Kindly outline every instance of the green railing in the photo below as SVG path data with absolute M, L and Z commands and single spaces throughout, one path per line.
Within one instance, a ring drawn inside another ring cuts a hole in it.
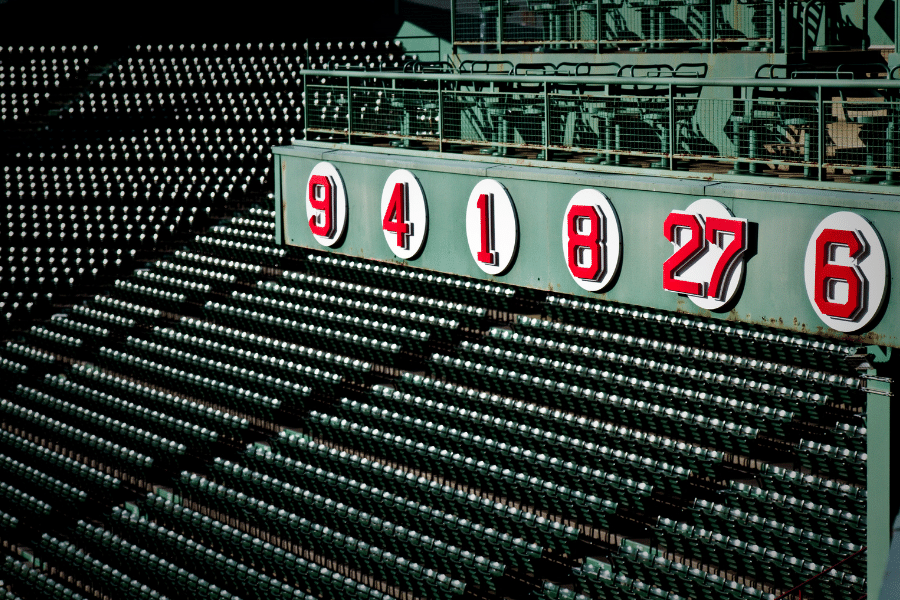
M 900 80 L 722 79 L 678 77 L 542 76 L 305 71 L 305 138 L 363 144 L 389 144 L 401 147 L 609 165 L 800 177 L 889 183 L 900 182 Z
M 453 0 L 451 9 L 453 44 L 462 47 L 477 47 L 480 52 L 499 52 L 503 46 L 537 46 L 547 50 L 593 50 L 606 53 L 618 49 L 686 50 L 693 46 L 702 51 L 713 51 L 718 43 L 742 50 L 780 51 L 784 32 L 784 23 L 790 13 L 789 0 Z

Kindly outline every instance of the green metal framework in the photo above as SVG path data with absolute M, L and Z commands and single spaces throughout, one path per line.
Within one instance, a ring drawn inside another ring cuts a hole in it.
M 517 75 L 335 72 L 306 71 L 306 132 L 308 140 L 347 141 L 369 145 L 388 138 L 398 146 L 464 152 L 477 148 L 482 154 L 515 155 L 528 158 L 581 157 L 582 162 L 721 172 L 710 163 L 730 163 L 734 174 L 757 174 L 767 167 L 771 173 L 787 175 L 790 167 L 800 168 L 804 177 L 821 180 L 853 175 L 853 181 L 896 184 L 900 167 L 897 145 L 900 126 L 900 81 L 885 79 L 704 79 L 702 65 L 610 67 L 619 75 L 580 75 L 599 65 L 573 65 L 572 75 L 530 76 Z
M 619 50 L 712 52 L 725 49 L 767 52 L 788 52 L 851 47 L 834 32 L 845 23 L 846 12 L 859 13 L 865 5 L 858 0 L 505 0 L 453 0 L 451 12 L 453 46 L 483 53 L 502 52 L 504 48 L 531 48 L 542 52 L 566 50 L 591 50 L 601 53 Z M 862 37 L 855 48 L 862 47 Z

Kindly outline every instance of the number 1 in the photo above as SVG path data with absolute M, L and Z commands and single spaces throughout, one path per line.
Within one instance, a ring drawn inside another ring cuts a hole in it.
M 480 212 L 481 248 L 477 255 L 477 261 L 494 266 L 497 262 L 496 252 L 493 251 L 494 235 L 493 194 L 481 194 L 478 199 L 476 205 Z

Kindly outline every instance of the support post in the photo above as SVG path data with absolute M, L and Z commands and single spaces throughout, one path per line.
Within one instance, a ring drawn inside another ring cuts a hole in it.
M 307 80 L 307 75 L 302 75 L 302 86 L 303 86 L 301 98 L 302 98 L 303 122 L 303 139 L 308 141 L 308 110 L 309 104 Z
M 550 124 L 550 111 L 548 87 L 548 83 L 544 80 L 543 84 L 544 106 L 544 125 L 543 129 L 544 153 L 544 160 L 550 161 L 549 146 Z
M 498 54 L 502 54 L 503 24 L 503 0 L 497 0 L 497 21 L 496 25 L 497 51 Z
M 455 19 L 456 13 L 456 0 L 451 0 L 450 5 L 450 34 L 451 54 L 456 54 L 455 49 L 455 37 L 456 29 L 455 25 L 456 23 Z
M 890 514 L 891 498 L 891 395 L 892 380 L 884 375 L 890 376 L 897 363 L 890 347 L 868 346 L 867 352 L 871 358 L 867 362 L 865 387 L 871 391 L 867 394 L 865 420 L 867 432 L 867 565 L 867 598 L 878 599 L 887 564 L 890 542 L 892 515 Z
M 668 134 L 669 138 L 669 154 L 668 158 L 669 166 L 669 170 L 674 170 L 675 159 L 674 158 L 674 153 L 676 137 L 676 132 L 675 127 L 676 123 L 675 114 L 675 90 L 673 84 L 669 84 L 668 89 L 668 101 L 669 113 L 668 118 L 669 130 Z
M 443 92 L 442 79 L 438 79 L 438 126 L 439 146 L 438 148 L 439 152 L 443 152 L 443 139 L 444 135 L 443 130 L 444 117 L 443 112 Z
M 823 89 L 820 85 L 817 89 L 817 131 L 816 135 L 817 151 L 818 178 L 819 182 L 824 180 L 825 135 L 825 119 L 824 104 Z
M 352 145 L 352 100 L 351 87 L 349 74 L 346 77 L 347 109 L 347 143 Z
M 716 0 L 710 0 L 709 12 L 709 52 L 711 55 L 714 51 L 714 42 L 716 31 L 716 14 L 715 10 L 716 6 Z

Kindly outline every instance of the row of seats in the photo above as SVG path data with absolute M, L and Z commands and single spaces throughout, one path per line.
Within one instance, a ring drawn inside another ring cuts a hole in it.
M 567 552 L 578 539 L 579 530 L 509 504 L 492 501 L 482 496 L 431 480 L 421 475 L 415 476 L 408 471 L 366 458 L 361 455 L 334 449 L 312 440 L 284 431 L 270 442 L 275 451 L 264 448 L 249 449 L 243 459 L 255 469 L 272 477 L 284 477 L 299 465 L 305 464 L 317 470 L 330 471 L 347 478 L 358 480 L 469 520 L 495 530 L 499 535 L 499 548 L 489 546 L 483 550 L 490 556 L 502 556 L 504 561 L 515 568 L 530 569 L 546 548 L 560 552 Z M 594 497 L 582 497 L 578 497 L 582 505 L 603 504 Z
M 608 527 L 619 504 L 641 510 L 648 504 L 653 488 L 647 484 L 599 470 L 565 464 L 566 470 L 559 477 L 567 480 L 563 483 L 547 480 L 482 460 L 445 448 L 411 440 L 403 436 L 357 424 L 313 411 L 310 416 L 310 428 L 316 435 L 377 456 L 390 452 L 399 453 L 406 463 L 417 469 L 426 470 L 464 485 L 561 514 L 566 514 L 577 504 L 579 518 L 598 527 Z M 508 450 L 512 462 L 528 463 L 516 447 Z
M 42 325 L 33 325 L 29 330 L 26 337 L 37 341 L 38 345 L 44 346 L 48 348 L 62 353 L 71 352 L 76 352 L 81 351 L 84 341 L 80 338 L 60 333 L 52 330 Z
M 839 540 L 775 520 L 719 504 L 697 499 L 687 515 L 693 526 L 722 532 L 734 537 L 765 547 L 777 547 L 802 560 L 815 562 L 825 565 L 833 564 L 860 550 L 860 546 L 852 543 Z M 858 563 L 854 563 L 845 569 L 860 575 Z
M 0 430 L 0 443 L 4 448 L 4 453 L 39 469 L 49 475 L 58 479 L 74 482 L 78 488 L 86 490 L 93 497 L 112 495 L 121 489 L 122 483 L 120 479 L 39 444 L 5 430 Z
M 333 557 L 344 563 L 351 561 L 350 566 L 376 575 L 377 579 L 389 581 L 408 589 L 446 600 L 462 595 L 465 589 L 464 583 L 423 567 L 404 558 L 372 546 L 363 546 L 358 542 L 351 546 L 346 537 L 337 537 L 334 531 L 257 498 L 245 495 L 193 474 L 183 473 L 179 488 L 184 496 L 211 506 L 243 521 L 257 523 L 285 538 L 309 547 L 317 553 Z
M 129 353 L 102 347 L 97 360 L 100 365 L 121 372 L 133 372 L 140 377 L 152 381 L 161 380 L 166 382 L 166 386 L 174 391 L 183 393 L 214 405 L 236 411 L 243 415 L 271 420 L 280 409 L 282 404 L 282 399 L 270 397 L 265 394 L 179 368 L 159 363 Z M 310 387 L 298 386 L 293 397 L 305 397 L 311 393 Z
M 182 250 L 178 250 L 173 254 L 172 261 L 177 261 L 193 269 L 213 269 L 215 273 L 222 272 L 234 276 L 237 281 L 247 282 L 251 279 L 256 280 L 262 275 L 263 267 L 257 264 L 237 262 L 233 260 L 222 259 L 204 254 Z M 171 264 L 169 261 L 162 261 Z
M 85 304 L 73 305 L 67 317 L 71 323 L 79 322 L 94 328 L 94 331 L 110 331 L 121 332 L 134 328 L 137 322 L 133 319 L 92 307 Z M 72 320 L 73 317 L 81 321 L 76 321 Z
M 98 391 L 105 390 L 114 395 L 123 395 L 136 401 L 143 402 L 170 416 L 186 420 L 216 432 L 222 437 L 234 440 L 242 440 L 247 433 L 249 423 L 246 419 L 206 405 L 155 389 L 129 378 L 110 374 L 96 367 L 76 363 L 67 374 L 68 377 Z
M 574 412 L 700 445 L 709 446 L 721 451 L 749 456 L 756 445 L 759 429 L 704 416 L 700 414 L 626 397 L 560 382 L 553 379 L 536 377 L 482 363 L 474 363 L 434 353 L 428 365 L 437 375 L 460 381 L 464 384 Z
M 864 485 L 867 479 L 867 452 L 860 450 L 852 450 L 820 443 L 809 440 L 800 440 L 798 447 L 798 454 L 803 467 L 813 473 L 859 485 Z
M 656 534 L 661 542 L 668 550 L 750 576 L 756 580 L 781 585 L 797 585 L 819 574 L 826 565 L 806 561 L 771 548 L 767 548 L 716 532 L 663 518 L 660 519 Z M 817 588 L 828 599 L 844 598 L 848 589 L 860 595 L 865 589 L 865 579 L 835 569 L 826 572 Z
M 463 341 L 460 347 L 461 356 L 476 361 L 491 361 L 500 367 L 525 371 L 525 375 L 550 377 L 568 384 L 584 384 L 609 393 L 617 393 L 641 400 L 654 400 L 671 406 L 694 409 L 703 406 L 709 416 L 736 422 L 784 437 L 789 429 L 794 414 L 785 410 L 755 403 L 750 399 L 773 404 L 773 396 L 786 396 L 794 403 L 819 403 L 820 399 L 804 391 L 786 388 L 770 389 L 768 385 L 693 368 L 689 369 L 616 352 L 606 352 L 581 345 L 564 354 L 541 352 L 539 347 L 534 354 L 515 350 L 532 350 L 513 345 L 513 349 Z
M 229 348 L 235 348 L 234 352 L 240 354 L 264 352 L 281 360 L 309 361 L 334 372 L 343 377 L 353 379 L 359 379 L 364 375 L 372 371 L 372 363 L 325 351 L 312 347 L 300 345 L 238 329 L 217 325 L 205 320 L 183 317 L 178 323 L 178 329 L 186 333 L 198 334 L 218 345 L 229 344 Z M 171 336 L 174 332 L 167 331 L 166 335 Z M 246 350 L 237 345 L 242 345 Z
M 93 408 L 125 420 L 128 422 L 165 435 L 184 444 L 187 448 L 200 455 L 218 442 L 219 433 L 202 426 L 171 416 L 159 410 L 119 398 L 58 376 L 47 375 L 43 382 L 48 389 L 75 402 L 84 407 Z
M 276 455 L 260 450 L 248 453 L 246 461 L 262 471 L 254 472 L 234 464 L 224 465 L 224 474 L 230 485 L 239 487 L 248 483 L 235 478 L 261 482 L 270 489 L 256 493 L 287 494 L 281 501 L 289 504 L 302 503 L 335 508 L 341 503 L 410 525 L 418 520 L 421 531 L 516 568 L 533 569 L 531 563 L 541 556 L 543 547 L 516 536 L 531 529 L 529 537 L 538 539 L 549 548 L 567 552 L 578 539 L 578 530 L 532 513 L 494 502 L 484 506 L 475 496 L 449 487 L 429 490 L 429 481 L 402 482 L 406 475 L 381 463 L 367 461 L 358 455 L 350 455 L 340 465 L 330 462 L 328 448 L 311 442 L 305 449 L 312 462 Z M 337 483 L 342 491 L 329 490 L 328 485 Z M 288 484 L 279 489 L 275 482 L 282 480 Z M 365 483 L 353 478 L 361 476 L 372 483 Z M 296 505 L 292 510 L 310 510 Z M 466 512 L 476 518 L 468 519 Z M 323 478 L 330 482 L 323 486 Z
M 435 339 L 451 339 L 461 326 L 461 320 L 451 315 L 436 314 L 428 307 L 409 307 L 390 299 L 378 299 L 360 298 L 327 290 L 320 291 L 279 285 L 269 285 L 273 282 L 263 282 L 263 286 L 257 286 L 257 294 L 264 290 L 289 303 L 299 304 L 363 319 L 372 319 L 393 325 L 412 327 L 426 332 Z
M 297 587 L 309 589 L 312 593 L 305 593 L 295 588 L 292 600 L 312 600 L 319 597 L 338 597 L 356 600 L 390 600 L 392 596 L 310 561 L 269 542 L 253 536 L 219 520 L 211 518 L 158 495 L 149 494 L 141 506 L 152 519 L 171 530 L 180 532 L 234 558 L 230 560 L 236 569 L 240 563 L 253 564 L 266 570 L 276 578 L 296 583 Z M 290 514 L 283 510 L 276 512 L 278 520 L 290 521 Z M 229 564 L 229 559 L 222 555 L 210 556 L 203 559 L 216 565 L 213 558 L 223 557 L 222 562 Z
M 760 589 L 744 585 L 712 573 L 707 572 L 667 558 L 623 544 L 612 558 L 619 574 L 685 597 L 707 600 L 732 599 L 774 600 L 775 594 L 762 592 Z M 596 563 L 585 563 L 576 576 L 580 588 L 593 591 L 599 578 L 612 579 L 612 571 L 605 575 Z
M 39 494 L 43 497 L 51 499 L 54 504 L 58 503 L 69 508 L 81 508 L 89 498 L 88 493 L 57 478 L 48 475 L 40 470 L 0 453 L 0 470 L 3 474 L 4 478 L 12 481 L 28 490 Z
M 163 277 L 183 278 L 194 283 L 206 286 L 206 293 L 211 291 L 222 292 L 232 287 L 237 282 L 237 278 L 234 274 L 210 269 L 184 265 L 164 260 L 158 260 L 153 266 Z
M 280 285 L 276 282 L 266 282 L 265 289 L 288 293 L 284 288 L 308 287 L 332 293 L 339 293 L 345 297 L 366 301 L 374 300 L 401 307 L 428 311 L 446 318 L 459 320 L 462 327 L 480 327 L 488 311 L 484 308 L 416 294 L 409 294 L 388 289 L 352 284 L 337 280 L 288 271 L 282 272 L 282 281 L 290 283 Z
M 61 417 L 67 422 L 76 423 L 86 431 L 109 438 L 114 441 L 125 444 L 162 462 L 178 462 L 188 449 L 184 444 L 133 425 L 129 422 L 113 418 L 75 403 L 66 401 L 20 384 L 16 391 L 16 395 L 31 406 L 38 407 L 45 415 Z
M 166 528 L 145 520 L 138 519 L 133 513 L 114 508 L 113 515 L 114 524 L 123 529 L 126 538 L 132 537 L 138 540 L 152 552 L 170 561 L 191 560 L 191 569 L 209 580 L 213 584 L 226 589 L 230 588 L 245 597 L 257 597 L 256 594 L 281 600 L 292 600 L 296 597 L 305 595 L 302 591 L 259 572 L 256 568 L 233 560 L 228 560 L 221 554 L 216 553 L 206 546 Z M 220 591 L 221 597 L 234 597 Z
M 154 459 L 137 451 L 104 438 L 98 435 L 56 419 L 32 408 L 28 408 L 5 399 L 0 399 L 0 411 L 9 421 L 34 430 L 39 435 L 57 440 L 68 448 L 81 450 L 87 455 L 98 458 L 100 462 L 133 475 L 141 475 L 149 473 L 154 465 Z
M 567 323 L 576 323 L 582 326 L 675 342 L 689 346 L 729 352 L 752 358 L 829 371 L 836 374 L 853 375 L 854 368 L 845 359 L 857 352 L 856 346 L 795 334 L 790 334 L 761 327 L 753 328 L 747 325 L 724 323 L 718 320 L 625 307 L 617 304 L 549 295 L 544 306 L 546 316 Z
M 351 421 L 356 425 L 400 431 L 409 439 L 419 442 L 456 442 L 462 451 L 473 455 L 477 454 L 504 467 L 525 471 L 530 467 L 536 474 L 546 478 L 563 477 L 580 467 L 601 468 L 620 477 L 644 480 L 665 493 L 683 495 L 692 474 L 688 470 L 626 451 L 617 450 L 575 438 L 468 411 L 433 411 L 432 419 L 413 417 L 344 398 L 335 410 L 336 415 Z
M 184 295 L 186 300 L 197 302 L 201 300 L 213 290 L 209 284 L 180 278 L 172 276 L 141 269 L 134 272 L 132 276 L 136 281 L 145 283 L 149 286 L 160 288 Z
M 7 554 L 0 566 L 0 572 L 5 580 L 27 590 L 31 597 L 47 600 L 63 599 L 68 600 L 87 600 L 87 598 L 74 591 L 69 587 L 57 581 L 30 564 Z M 9 598 L 18 598 L 16 596 L 9 594 Z
M 84 336 L 83 339 L 90 339 L 97 341 L 106 338 L 110 335 L 110 330 L 100 326 L 94 325 L 69 318 L 69 314 L 57 314 L 52 316 L 47 326 L 61 333 L 69 333 Z
M 698 363 L 707 364 L 709 370 L 719 373 L 736 374 L 748 378 L 762 379 L 773 386 L 795 385 L 801 380 L 806 389 L 814 389 L 822 394 L 833 393 L 834 388 L 858 389 L 861 385 L 860 379 L 852 376 L 842 377 L 816 370 L 807 365 L 795 366 L 759 359 L 749 358 L 733 352 L 712 350 L 669 341 L 666 337 L 652 338 L 584 327 L 577 327 L 569 324 L 522 316 L 517 319 L 515 334 L 503 329 L 490 330 L 489 337 L 507 342 L 516 342 L 563 352 L 577 352 L 579 348 L 589 346 L 608 351 L 622 351 L 624 345 L 643 359 L 669 362 L 697 368 Z M 740 381 L 734 381 L 733 385 L 741 386 Z
M 283 317 L 308 319 L 310 324 L 319 323 L 326 327 L 335 326 L 347 330 L 373 331 L 378 338 L 396 340 L 390 345 L 420 353 L 430 339 L 430 334 L 426 331 L 346 314 L 340 312 L 311 307 L 301 303 L 282 300 L 259 294 L 235 292 L 231 296 L 233 303 L 244 308 L 255 309 L 261 308 Z
M 125 346 L 136 355 L 166 363 L 172 363 L 187 367 L 202 374 L 211 375 L 233 384 L 245 386 L 252 391 L 276 395 L 291 403 L 306 395 L 308 389 L 329 390 L 341 383 L 341 377 L 333 373 L 299 364 L 287 363 L 266 355 L 253 357 L 252 369 L 240 366 L 240 361 L 233 360 L 225 362 L 176 348 L 172 346 L 129 336 Z M 170 343 L 174 341 L 183 342 L 185 336 L 176 333 L 174 337 L 179 339 L 169 339 Z M 248 357 L 245 356 L 233 356 L 232 359 Z M 218 347 L 225 348 L 223 344 Z
M 108 531 L 84 521 L 78 521 L 77 530 L 79 541 L 86 549 L 69 546 L 77 556 L 89 553 L 93 556 L 99 556 L 111 565 L 116 565 L 138 577 L 153 581 L 154 586 L 160 588 L 176 597 L 188 590 L 193 598 L 223 598 L 234 600 L 236 596 L 175 564 L 121 538 Z M 123 573 L 116 568 L 115 573 Z M 120 583 L 113 581 L 113 586 Z M 131 577 L 125 572 L 125 577 Z
M 133 322 L 140 324 L 148 324 L 160 318 L 163 312 L 157 308 L 136 303 L 109 296 L 99 295 L 89 301 L 98 307 L 97 309 L 99 315 L 110 314 L 104 311 L 111 311 L 113 314 Z M 116 323 L 121 321 L 112 321 Z
M 117 570 L 113 570 L 109 565 L 91 556 L 70 542 L 62 541 L 45 533 L 41 538 L 39 546 L 41 552 L 49 556 L 54 562 L 58 562 L 66 571 L 85 578 L 91 581 L 93 587 L 107 594 L 140 600 L 163 600 L 167 598 L 148 586 Z
M 290 342 L 313 345 L 328 351 L 356 356 L 364 360 L 390 365 L 402 362 L 398 357 L 402 348 L 400 344 L 380 340 L 376 338 L 278 316 L 265 312 L 209 301 L 204 306 L 203 313 L 206 318 L 229 327 L 258 332 L 268 337 L 280 337 Z
M 471 582 L 480 587 L 496 591 L 496 579 L 502 577 L 506 566 L 479 554 L 484 544 L 483 528 L 468 521 L 365 484 L 344 478 L 340 490 L 334 490 L 317 482 L 323 477 L 319 472 L 312 479 L 304 476 L 303 466 L 293 472 L 293 481 L 285 481 L 256 472 L 231 462 L 218 459 L 214 465 L 214 477 L 223 480 L 229 488 L 285 508 L 300 517 L 299 527 L 310 531 L 313 538 L 325 536 L 340 545 L 365 553 L 376 554 L 376 547 L 385 552 L 391 552 L 427 569 L 432 568 L 438 574 Z M 425 586 L 418 591 L 427 592 L 431 586 Z
M 198 235 L 194 240 L 191 246 L 194 251 L 201 251 L 214 257 L 237 262 L 246 262 L 250 260 L 259 265 L 266 267 L 277 267 L 282 259 L 286 256 L 287 252 L 283 247 L 265 246 L 243 242 L 237 242 L 233 240 L 226 240 L 209 235 Z
M 834 538 L 845 539 L 858 544 L 866 539 L 866 517 L 830 506 L 820 504 L 746 484 L 732 481 L 723 499 L 724 504 L 750 513 L 754 513 L 769 519 L 779 520 L 785 524 L 810 530 Z
M 19 342 L 7 340 L 1 352 L 11 359 L 17 362 L 24 363 L 29 366 L 34 366 L 44 368 L 54 365 L 57 361 L 56 357 L 52 354 L 45 351 Z
M 401 378 L 404 387 L 426 395 L 422 397 L 409 392 L 405 393 L 383 385 L 372 386 L 373 403 L 422 418 L 437 417 L 442 422 L 457 415 L 474 418 L 480 415 L 483 420 L 519 422 L 519 432 L 532 431 L 532 437 L 543 437 L 548 444 L 552 436 L 568 436 L 574 439 L 590 440 L 591 447 L 605 446 L 613 450 L 636 453 L 643 456 L 672 464 L 706 477 L 716 478 L 724 462 L 722 453 L 632 429 L 581 417 L 558 410 L 552 410 L 540 405 L 512 399 L 408 373 L 402 373 Z M 477 429 L 477 423 L 467 426 Z M 533 433 L 542 430 L 547 434 Z
M 517 291 L 513 288 L 481 281 L 441 275 L 425 271 L 376 264 L 324 255 L 310 254 L 307 258 L 306 266 L 312 272 L 328 277 L 370 286 L 384 286 L 390 281 L 390 288 L 409 294 L 424 295 L 437 295 L 458 303 L 477 305 L 483 305 L 509 311 L 514 305 Z

